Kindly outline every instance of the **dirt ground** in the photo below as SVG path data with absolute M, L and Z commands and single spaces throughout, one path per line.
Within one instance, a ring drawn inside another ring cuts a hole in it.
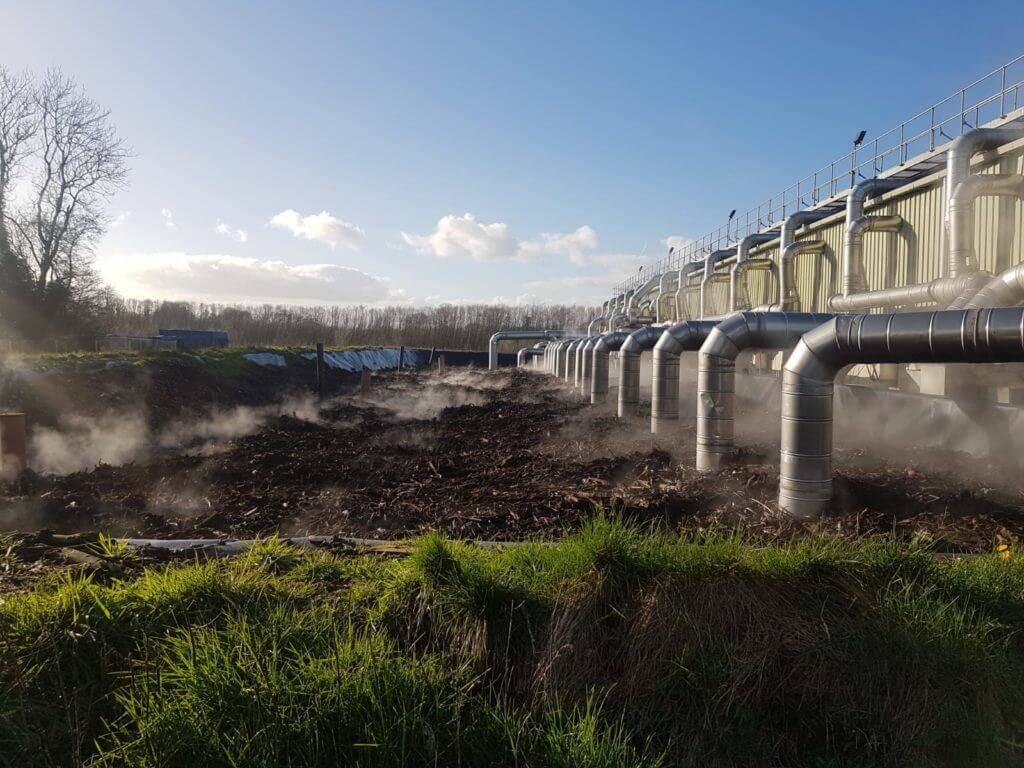
M 676 437 L 651 436 L 642 420 L 626 430 L 609 408 L 592 408 L 547 376 L 512 370 L 491 373 L 464 370 L 446 376 L 409 372 L 376 375 L 370 399 L 342 395 L 312 406 L 307 402 L 263 412 L 236 431 L 209 421 L 185 431 L 175 444 L 146 445 L 127 461 L 64 474 L 26 473 L 0 487 L 0 526 L 9 531 L 98 532 L 156 538 L 226 537 L 310 533 L 392 539 L 434 530 L 459 538 L 501 540 L 553 537 L 578 527 L 599 510 L 611 510 L 644 527 L 687 530 L 736 529 L 756 541 L 787 539 L 808 530 L 776 512 L 777 456 L 769 447 L 745 449 L 741 463 L 705 477 L 692 470 L 693 426 L 684 421 Z M 857 536 L 885 533 L 930 540 L 952 551 L 989 551 L 1000 542 L 1014 542 L 1024 534 L 1024 499 L 1011 474 L 968 457 L 902 450 L 887 458 L 853 451 L 837 455 L 836 496 L 832 512 L 813 526 L 815 530 Z

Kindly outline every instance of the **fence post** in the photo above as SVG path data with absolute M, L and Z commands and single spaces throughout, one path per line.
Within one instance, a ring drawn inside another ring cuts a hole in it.
M 26 434 L 25 414 L 20 412 L 0 413 L 0 465 L 4 476 L 13 478 L 27 467 Z
M 324 343 L 316 343 L 316 383 L 318 398 L 322 399 L 324 395 L 325 383 L 324 378 Z

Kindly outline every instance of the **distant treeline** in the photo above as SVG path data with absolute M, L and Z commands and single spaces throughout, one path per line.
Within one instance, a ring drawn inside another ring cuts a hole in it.
M 444 305 L 426 308 L 399 306 L 370 307 L 362 306 L 242 306 L 181 302 L 117 299 L 106 302 L 101 323 L 112 334 L 146 336 L 161 328 L 228 330 L 233 345 L 301 345 L 323 342 L 330 345 L 399 345 L 456 349 L 485 349 L 491 334 L 497 330 L 517 328 L 542 329 L 584 328 L 597 312 L 596 308 L 559 305 Z

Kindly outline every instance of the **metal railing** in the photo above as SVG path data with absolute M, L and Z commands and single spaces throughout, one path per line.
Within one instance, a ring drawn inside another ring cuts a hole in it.
M 882 134 L 866 140 L 849 152 L 817 170 L 711 232 L 676 249 L 656 261 L 641 268 L 637 274 L 623 281 L 614 288 L 615 295 L 637 287 L 652 275 L 679 268 L 686 263 L 702 259 L 715 250 L 727 247 L 745 236 L 771 227 L 794 212 L 812 207 L 849 190 L 860 181 L 871 178 L 943 146 L 969 130 L 1006 116 L 1024 106 L 1024 53 Z

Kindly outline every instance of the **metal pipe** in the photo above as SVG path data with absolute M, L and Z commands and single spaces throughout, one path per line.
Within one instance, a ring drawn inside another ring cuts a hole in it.
M 575 370 L 575 360 L 578 348 L 582 340 L 577 339 L 569 343 L 566 350 L 566 363 L 564 373 L 562 377 L 567 383 L 571 383 Z
M 870 198 L 877 197 L 900 186 L 902 182 L 894 179 L 883 179 L 873 178 L 857 184 L 847 196 L 846 216 L 842 270 L 842 293 L 846 296 L 866 290 L 867 286 L 863 258 L 863 239 L 866 232 L 897 232 L 905 225 L 901 216 L 866 216 L 864 212 L 865 203 Z
M 600 336 L 592 348 L 592 373 L 590 393 L 592 404 L 599 404 L 605 402 L 609 386 L 609 366 L 610 352 L 619 349 L 623 343 L 631 334 L 627 331 L 617 331 Z
M 699 471 L 715 471 L 735 450 L 734 430 L 735 362 L 741 351 L 751 349 L 777 350 L 789 348 L 797 343 L 803 334 L 834 317 L 831 313 L 748 312 L 734 313 L 718 324 L 708 335 L 699 351 L 698 372 L 696 467 Z
M 794 263 L 795 257 L 803 253 L 823 252 L 824 243 L 820 241 L 796 241 L 796 232 L 802 227 L 819 220 L 826 215 L 823 211 L 803 210 L 792 214 L 785 219 L 782 225 L 779 238 L 778 277 L 779 288 L 777 305 L 773 308 L 784 311 L 800 300 L 795 288 Z
M 591 320 L 588 325 L 587 332 L 588 335 L 592 335 L 595 331 L 595 326 L 599 326 L 603 323 L 607 322 L 609 318 L 609 314 L 605 311 L 599 316 Z
M 506 340 L 534 340 L 538 339 L 555 340 L 566 336 L 569 332 L 562 330 L 508 330 L 494 333 L 489 339 L 489 370 L 496 370 L 498 366 L 498 342 Z
M 834 379 L 846 365 L 872 363 L 991 363 L 1024 361 L 1024 307 L 971 310 L 952 310 L 839 316 L 804 335 L 786 364 L 783 375 L 779 507 L 796 518 L 815 518 L 827 508 L 832 494 L 832 449 Z
M 535 347 L 529 347 L 520 349 L 517 355 L 517 366 L 521 368 L 526 366 L 528 361 L 543 353 L 543 351 Z
M 578 356 L 580 360 L 580 375 L 578 385 L 581 391 L 585 396 L 590 392 L 590 382 L 592 370 L 592 357 L 591 353 L 593 348 L 600 336 L 592 336 L 585 340 L 584 344 L 578 350 Z
M 671 271 L 666 271 L 661 276 L 659 284 L 658 296 L 655 306 L 655 312 L 656 322 L 660 323 L 663 322 L 664 302 L 668 292 L 668 287 L 670 284 L 674 273 Z M 678 279 L 678 271 L 675 274 Z
M 750 250 L 756 246 L 777 238 L 779 236 L 773 233 L 761 232 L 748 235 L 739 241 L 736 247 L 736 260 L 730 270 L 729 285 L 729 312 L 738 310 L 738 289 L 740 276 L 751 264 Z M 748 293 L 744 282 L 744 294 Z
M 653 348 L 665 330 L 664 326 L 648 326 L 630 333 L 619 349 L 618 417 L 623 418 L 635 416 L 639 403 L 641 373 L 640 369 L 642 352 Z
M 984 286 L 965 304 L 964 309 L 975 309 L 1010 306 L 1020 303 L 1024 298 L 1024 263 L 1019 263 L 1001 272 L 997 277 L 989 279 Z
M 949 220 L 950 255 L 948 267 L 949 275 L 926 283 L 832 298 L 830 307 L 837 310 L 859 310 L 877 307 L 893 307 L 934 302 L 943 307 L 959 308 L 968 303 L 963 298 L 973 290 L 978 290 L 979 282 L 988 282 L 988 275 L 980 279 L 973 253 L 974 247 L 974 209 L 977 198 L 987 196 L 1009 196 L 1024 200 L 1024 176 L 1016 174 L 975 174 L 962 181 L 953 192 L 948 204 Z
M 663 331 L 653 349 L 651 432 L 657 434 L 667 432 L 679 419 L 680 356 L 683 351 L 694 351 L 700 348 L 707 336 L 716 325 L 718 321 L 702 320 L 692 320 L 681 322 L 671 326 Z
M 687 289 L 687 277 L 702 268 L 703 262 L 690 262 L 683 265 L 678 272 L 677 285 L 674 301 L 674 306 L 675 310 L 673 318 L 677 322 L 681 321 L 683 314 L 683 296 Z
M 706 302 L 707 300 L 707 287 L 711 282 L 714 270 L 717 265 L 731 257 L 735 256 L 737 252 L 737 248 L 729 248 L 713 251 L 707 258 L 704 264 L 703 275 L 700 283 L 699 294 L 699 315 L 700 319 L 705 319 L 707 312 Z

